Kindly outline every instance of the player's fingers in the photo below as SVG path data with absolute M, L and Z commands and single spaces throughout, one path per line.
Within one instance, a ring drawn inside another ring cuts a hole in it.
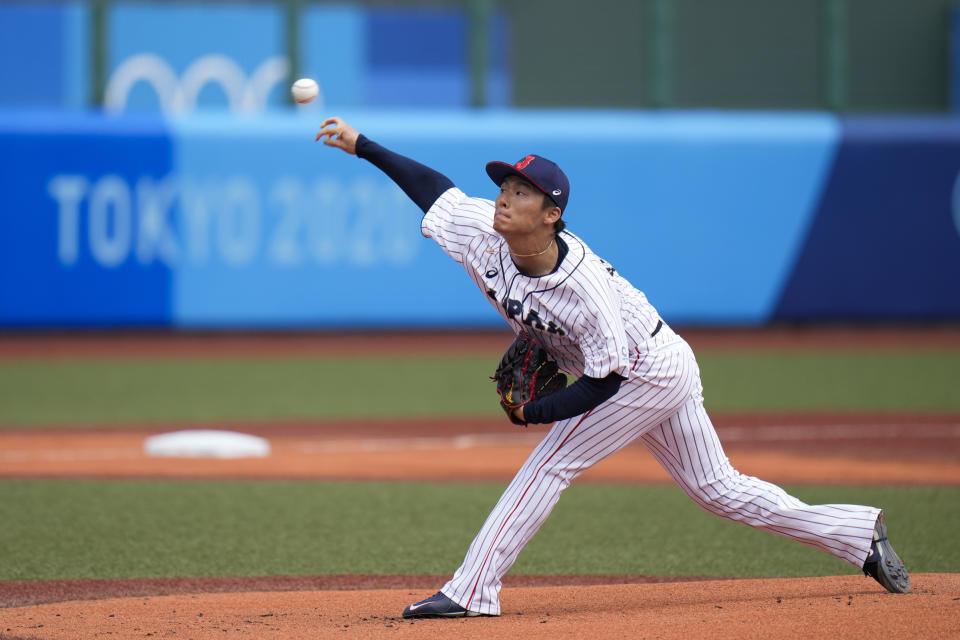
M 343 122 L 341 118 L 337 117 L 331 117 L 326 119 L 321 123 L 320 128 L 315 138 L 315 141 L 319 141 L 322 136 L 341 135 L 343 128 Z M 336 125 L 334 127 L 327 129 L 330 125 Z
M 347 144 L 343 141 L 342 137 L 338 136 L 328 135 L 323 141 L 324 145 L 333 147 L 338 148 L 344 150 L 348 150 Z
M 342 132 L 341 128 L 337 127 L 336 128 L 322 129 L 318 132 L 315 138 L 315 141 L 319 141 L 321 137 L 326 137 L 328 141 L 332 136 L 340 136 Z

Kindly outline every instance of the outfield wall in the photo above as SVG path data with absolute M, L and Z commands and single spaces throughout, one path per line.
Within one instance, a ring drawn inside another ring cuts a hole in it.
M 498 326 L 501 322 L 459 267 L 419 234 L 419 210 L 385 177 L 369 164 L 313 142 L 319 116 L 281 112 L 246 118 L 209 113 L 170 119 L 0 111 L 0 327 L 75 327 L 284 328 Z M 772 321 L 899 320 L 960 320 L 960 122 L 949 119 L 844 119 L 826 114 L 568 111 L 356 111 L 342 114 L 373 138 L 442 171 L 469 194 L 492 197 L 496 191 L 482 169 L 487 159 L 515 160 L 535 151 L 560 163 L 572 181 L 567 224 L 648 295 L 671 323 L 761 325 Z

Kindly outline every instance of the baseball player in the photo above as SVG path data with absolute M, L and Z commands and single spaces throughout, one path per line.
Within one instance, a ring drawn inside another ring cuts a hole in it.
M 579 378 L 571 386 L 512 410 L 513 422 L 554 424 L 508 486 L 467 551 L 464 562 L 436 595 L 406 607 L 403 617 L 499 616 L 501 579 L 548 516 L 561 493 L 579 474 L 636 439 L 642 442 L 688 496 L 706 510 L 721 517 L 775 533 L 829 553 L 865 571 L 890 592 L 905 593 L 911 588 L 909 574 L 888 541 L 882 511 L 875 507 L 843 504 L 807 505 L 773 484 L 739 473 L 730 465 L 704 407 L 699 369 L 690 347 L 661 317 L 645 296 L 566 228 L 563 217 L 571 190 L 567 178 L 557 165 L 539 155 L 529 155 L 514 164 L 489 162 L 485 171 L 500 189 L 494 201 L 467 196 L 442 174 L 371 141 L 338 117 L 324 120 L 316 139 L 368 161 L 390 176 L 424 212 L 420 230 L 460 264 L 515 333 L 528 332 L 564 370 Z

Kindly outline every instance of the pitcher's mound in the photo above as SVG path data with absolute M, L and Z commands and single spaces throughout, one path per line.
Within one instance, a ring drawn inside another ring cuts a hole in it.
M 504 588 L 501 596 L 503 609 L 501 617 L 434 620 L 402 620 L 399 613 L 408 604 L 430 595 L 436 589 L 389 589 L 338 591 L 288 591 L 165 595 L 78 601 L 2 609 L 2 637 L 56 640 L 88 640 L 92 638 L 192 638 L 196 640 L 249 637 L 291 640 L 456 638 L 460 640 L 590 638 L 594 640 L 633 638 L 739 640 L 746 638 L 823 638 L 859 640 L 866 638 L 960 638 L 957 594 L 960 590 L 960 576 L 953 574 L 914 574 L 912 594 L 890 595 L 868 577 L 852 576 L 791 579 L 765 579 L 647 584 Z

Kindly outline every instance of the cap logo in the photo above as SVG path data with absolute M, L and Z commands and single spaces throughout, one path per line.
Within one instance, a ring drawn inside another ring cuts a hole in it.
M 555 189 L 554 191 L 553 189 L 552 195 L 557 196 L 561 195 L 562 191 L 559 189 Z
M 520 169 L 524 169 L 532 162 L 535 157 L 534 155 L 528 155 L 522 160 L 516 163 L 515 168 Z

